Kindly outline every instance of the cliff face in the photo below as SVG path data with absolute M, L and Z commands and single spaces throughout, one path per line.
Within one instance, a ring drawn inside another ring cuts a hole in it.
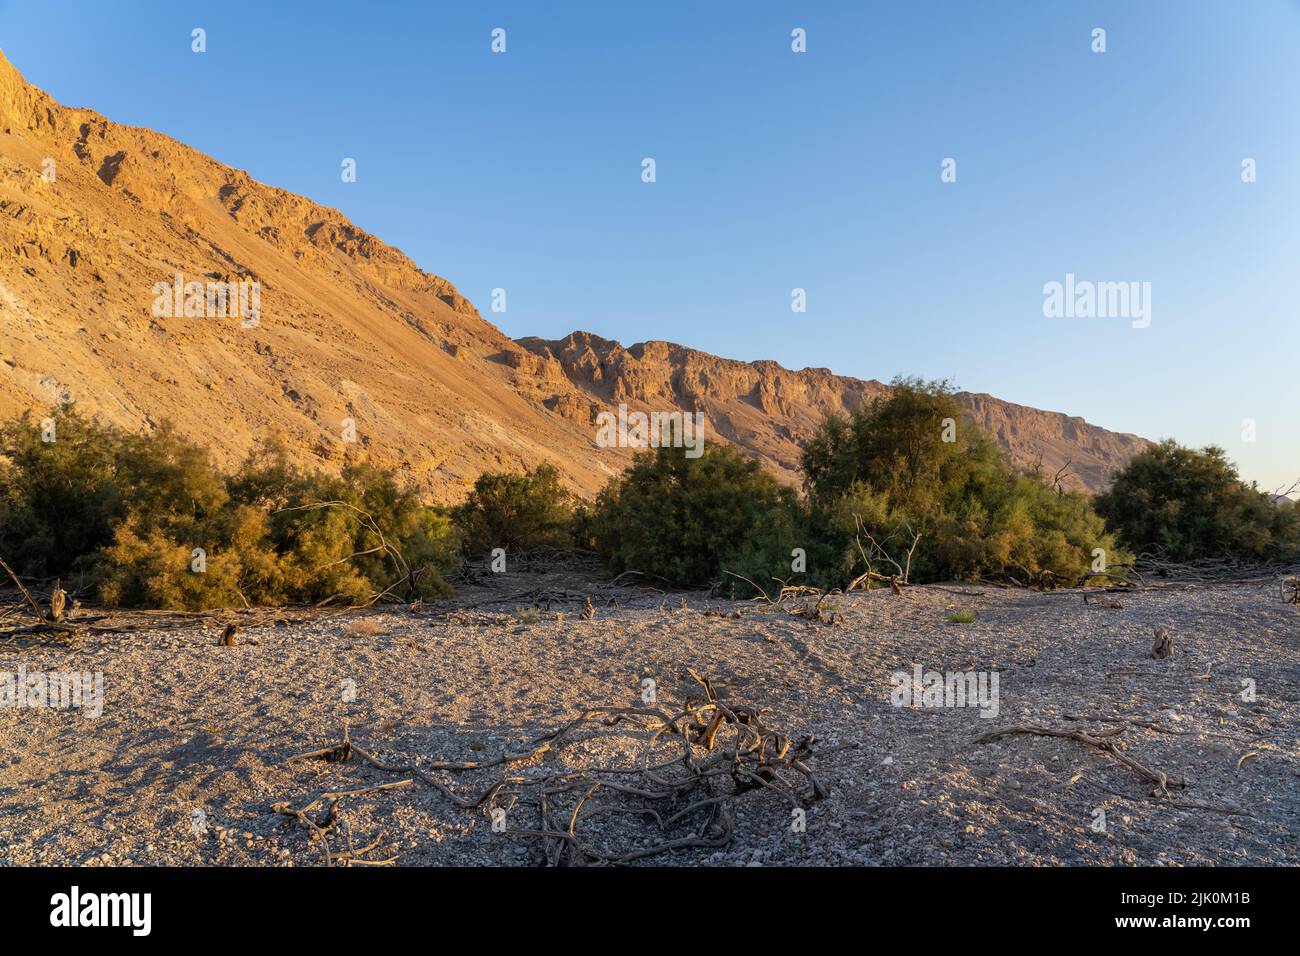
M 646 410 L 681 408 L 704 411 L 709 433 L 747 450 L 789 481 L 796 481 L 800 446 L 828 413 L 847 413 L 890 390 L 881 382 L 836 375 L 825 369 L 788 370 L 770 360 L 750 363 L 725 359 L 667 342 L 645 342 L 628 348 L 585 332 L 576 332 L 557 342 L 525 337 L 517 342 L 548 363 L 557 363 L 586 402 L 566 401 L 576 421 L 583 422 L 584 407 L 594 413 L 620 403 Z M 1005 402 L 988 395 L 960 392 L 956 398 L 967 414 L 1023 467 L 1038 466 L 1050 476 L 1065 468 L 1064 485 L 1099 491 L 1108 484 L 1108 476 L 1149 444 L 1136 436 L 1107 431 L 1077 418 Z
M 653 410 L 686 409 L 704 413 L 707 439 L 720 438 L 743 448 L 792 481 L 796 480 L 800 440 L 808 437 L 828 413 L 845 411 L 889 390 L 882 383 L 839 377 L 823 369 L 787 370 L 773 362 L 749 363 L 725 359 L 670 343 L 650 341 L 627 348 L 589 333 L 576 332 L 557 342 L 526 338 L 517 342 L 544 360 L 556 363 L 584 402 L 567 406 L 578 411 L 573 420 L 585 424 L 584 410 L 591 415 L 626 402 L 630 409 Z
M 793 478 L 798 443 L 827 411 L 850 409 L 885 387 L 816 370 L 788 371 L 772 363 L 737 363 L 666 343 L 648 342 L 629 349 L 581 332 L 557 343 L 511 340 L 482 318 L 446 279 L 424 272 L 400 252 L 353 225 L 337 211 L 265 184 L 153 131 L 114 124 L 93 111 L 62 106 L 23 79 L 0 54 L 0 417 L 72 399 L 86 412 L 136 431 L 170 420 L 228 466 L 242 459 L 258 437 L 279 434 L 302 461 L 336 468 L 351 447 L 398 468 L 438 500 L 457 500 L 480 471 L 552 462 L 578 492 L 590 496 L 627 462 L 632 450 L 595 446 L 595 415 L 621 402 L 648 410 L 695 409 L 707 413 L 707 433 L 744 447 L 786 478 Z M 975 418 L 1022 462 L 1040 455 L 1049 471 L 1066 460 L 1089 488 L 1144 444 L 1061 415 L 1014 406 L 986 396 L 962 396 Z M 257 288 L 255 317 L 226 308 L 220 289 Z

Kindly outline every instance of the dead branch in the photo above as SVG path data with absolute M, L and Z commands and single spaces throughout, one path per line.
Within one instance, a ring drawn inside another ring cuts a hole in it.
M 1071 474 L 1068 467 L 1072 464 L 1072 459 L 1068 459 L 1055 474 L 1051 483 L 1059 495 L 1063 495 L 1065 492 L 1063 485 L 1063 479 Z
M 928 584 L 921 587 L 930 590 L 935 590 L 958 595 L 971 597 L 978 596 L 984 596 L 985 592 L 981 591 L 974 591 L 958 588 L 951 588 L 936 584 Z
M 747 582 L 760 593 L 750 600 L 761 601 L 774 608 L 781 608 L 791 615 L 826 624 L 837 624 L 841 618 L 833 610 L 829 610 L 824 606 L 828 597 L 841 592 L 832 589 L 822 590 L 807 585 L 789 585 L 784 579 L 772 577 L 780 587 L 775 599 L 753 581 L 734 572 L 724 570 L 723 573 Z M 800 599 L 816 595 L 816 601 L 811 605 Z M 742 617 L 740 610 L 729 616 L 736 618 Z M 710 616 L 724 616 L 720 611 Z
M 870 533 L 866 532 L 862 520 L 854 514 L 856 530 L 854 542 L 867 570 L 852 581 L 845 591 L 852 591 L 865 584 L 874 581 L 888 583 L 895 594 L 902 595 L 901 586 L 910 583 L 910 570 L 914 555 L 922 536 L 922 532 L 914 531 L 910 525 L 905 522 L 903 526 L 912 537 L 911 543 L 906 550 L 904 562 L 900 564 Z M 877 570 L 877 564 L 892 565 L 895 574 L 886 574 Z M 862 546 L 863 535 L 871 546 L 869 551 Z M 891 535 L 886 544 L 895 536 Z
M 28 590 L 23 584 L 11 567 L 0 557 L 0 567 L 7 573 L 26 600 L 37 620 L 44 621 L 45 617 L 40 608 Z
M 722 700 L 713 682 L 688 668 L 686 672 L 698 690 L 675 708 L 621 706 L 587 709 L 551 731 L 493 757 L 477 760 L 438 760 L 400 763 L 384 760 L 351 741 L 346 725 L 341 743 L 299 754 L 288 760 L 361 761 L 366 767 L 404 777 L 390 784 L 324 792 L 299 806 L 284 800 L 273 805 L 275 812 L 294 818 L 322 847 L 326 864 L 389 863 L 359 859 L 361 851 L 336 853 L 328 841 L 345 801 L 376 792 L 405 789 L 420 781 L 463 809 L 493 815 L 494 825 L 515 807 L 533 807 L 533 821 L 504 829 L 505 837 L 539 842 L 548 866 L 623 863 L 684 848 L 727 846 L 736 832 L 732 806 L 747 793 L 771 793 L 798 807 L 827 796 L 828 790 L 812 771 L 813 738 L 792 739 L 766 725 L 760 708 Z M 640 755 L 632 767 L 559 769 L 539 774 L 505 770 L 479 791 L 465 795 L 435 774 L 488 770 L 532 762 L 569 744 L 607 733 L 633 737 L 640 745 Z M 599 840 L 583 825 L 599 816 L 623 821 Z
M 1181 800 L 1170 800 L 1161 802 L 1154 805 L 1172 809 L 1180 809 L 1203 810 L 1247 817 L 1254 819 L 1260 819 L 1256 815 L 1238 808 L 1225 805 L 1217 805 Z M 1077 774 L 1071 779 L 1070 784 L 1080 781 L 1087 783 L 1119 799 L 1135 803 L 1143 801 L 1114 790 L 1089 778 L 1082 774 Z
M 1114 738 L 1124 733 L 1125 727 L 1121 726 L 1112 730 L 1100 731 L 1094 734 L 1081 731 L 1057 729 L 1031 725 L 1017 725 L 983 735 L 975 740 L 974 744 L 988 743 L 1010 735 L 1025 734 L 1073 739 L 1099 750 L 1136 772 L 1145 779 L 1157 785 L 1152 795 L 1168 796 L 1168 787 L 1182 788 L 1186 785 L 1184 781 L 1172 781 L 1164 772 L 1147 767 L 1129 756 L 1119 749 Z
M 828 599 L 833 596 L 843 594 L 837 589 L 820 590 L 808 587 L 789 587 L 782 590 L 782 597 L 792 597 L 792 603 L 787 612 L 794 616 L 799 617 L 811 622 L 833 625 L 841 623 L 843 616 L 836 606 L 827 604 Z M 806 598 L 816 597 L 810 604 Z
M 761 599 L 769 604 L 773 604 L 777 603 L 770 597 L 765 589 L 750 579 L 737 573 L 724 569 L 722 573 L 746 582 L 758 592 L 754 599 L 755 600 Z
M 1129 571 L 1125 574 L 1119 574 L 1109 571 L 1098 572 L 1090 570 L 1079 577 L 1074 586 L 1076 589 L 1085 587 L 1096 579 L 1103 579 L 1108 582 L 1110 587 L 1130 590 L 1142 584 L 1141 575 L 1134 571 Z
M 1142 553 L 1134 561 L 1132 567 L 1149 577 L 1163 579 L 1173 584 L 1254 585 L 1268 584 L 1300 574 L 1300 565 L 1265 561 L 1249 561 L 1228 556 L 1204 558 L 1190 561 L 1171 561 L 1161 548 L 1155 551 Z

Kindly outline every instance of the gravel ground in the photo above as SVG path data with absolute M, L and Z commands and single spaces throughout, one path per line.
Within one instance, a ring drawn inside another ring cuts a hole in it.
M 585 706 L 637 705 L 647 676 L 666 707 L 692 691 L 687 666 L 718 682 L 724 700 L 767 707 L 766 722 L 792 737 L 816 735 L 811 765 L 831 796 L 807 806 L 806 831 L 793 830 L 790 804 L 763 788 L 736 799 L 735 838 L 727 848 L 688 848 L 647 858 L 645 865 L 1295 865 L 1300 862 L 1300 608 L 1281 604 L 1275 589 L 1249 587 L 1169 587 L 1121 597 L 1122 609 L 1083 604 L 1079 593 L 1035 593 L 963 586 L 868 592 L 837 598 L 837 624 L 815 623 L 766 606 L 612 588 L 572 572 L 499 576 L 492 587 L 466 587 L 453 603 L 244 627 L 237 647 L 216 647 L 221 623 L 86 639 L 79 648 L 0 652 L 0 672 L 102 671 L 105 679 L 102 716 L 48 708 L 0 708 L 0 865 L 319 865 L 323 850 L 295 820 L 271 811 L 278 800 L 300 806 L 321 793 L 402 779 L 354 761 L 286 761 L 287 756 L 336 743 L 347 720 L 354 741 L 386 761 L 482 760 L 554 728 Z M 408 865 L 539 865 L 539 840 L 494 829 L 487 813 L 459 808 L 434 788 L 418 785 L 349 799 L 345 815 L 356 845 L 380 841 L 363 856 Z M 978 707 L 895 706 L 893 674 L 922 670 L 998 673 L 997 715 L 984 716 Z M 975 745 L 984 733 L 1022 723 L 1093 732 L 1121 727 L 1125 754 L 1188 784 L 1160 798 L 1135 771 L 1073 739 L 1020 735 Z M 565 768 L 628 766 L 639 752 L 630 734 L 615 730 L 562 747 L 518 769 L 524 775 Z M 650 821 L 623 813 L 592 819 L 588 832 L 625 848 L 651 835 Z M 435 773 L 458 793 L 480 792 L 499 772 Z M 1176 653 L 1164 661 L 1148 656 L 1157 625 L 1175 637 Z M 539 589 L 561 599 L 518 618 Z M 597 616 L 583 620 L 580 600 L 592 594 Z M 977 612 L 973 624 L 950 623 L 959 609 Z

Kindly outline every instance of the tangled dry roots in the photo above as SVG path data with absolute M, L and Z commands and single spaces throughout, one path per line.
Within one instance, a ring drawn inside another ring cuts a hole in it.
M 481 812 L 493 820 L 502 837 L 539 843 L 547 866 L 623 863 L 683 848 L 721 848 L 731 843 L 735 829 L 732 804 L 750 792 L 772 792 L 798 808 L 828 794 L 809 766 L 813 737 L 794 741 L 765 725 L 760 708 L 721 702 L 710 680 L 686 669 L 699 689 L 675 713 L 652 706 L 591 709 L 518 749 L 481 761 L 428 761 L 419 766 L 384 762 L 350 740 L 346 727 L 342 743 L 289 758 L 342 762 L 357 759 L 385 773 L 410 775 L 405 779 L 353 790 L 324 793 L 299 808 L 283 801 L 272 808 L 299 821 L 323 847 L 326 864 L 389 865 L 397 858 L 373 860 L 361 856 L 381 841 L 356 850 L 341 808 L 346 800 L 379 791 L 406 789 L 421 781 L 466 810 Z M 567 745 L 610 734 L 640 738 L 640 755 L 634 767 L 559 770 L 525 774 L 506 770 L 477 795 L 460 795 L 431 772 L 454 773 L 523 764 Z M 621 820 L 595 833 L 590 821 L 607 815 Z M 337 828 L 346 835 L 346 849 L 335 850 L 329 843 Z

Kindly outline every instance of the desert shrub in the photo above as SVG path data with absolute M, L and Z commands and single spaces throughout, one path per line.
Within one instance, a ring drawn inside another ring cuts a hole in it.
M 188 610 L 280 602 L 285 599 L 279 556 L 267 541 L 268 519 L 262 511 L 231 500 L 226 477 L 215 467 L 206 451 L 180 437 L 171 426 L 165 423 L 152 433 L 143 435 L 116 433 L 118 447 L 113 482 L 123 506 L 121 520 L 114 524 L 111 542 L 85 559 L 92 564 L 100 598 L 110 604 Z
M 1094 548 L 1104 549 L 1109 564 L 1126 560 L 1086 495 L 1051 488 L 1040 476 L 1017 470 L 982 433 L 965 421 L 947 383 L 898 379 L 889 394 L 846 416 L 832 416 L 803 448 L 804 501 L 733 448 L 713 445 L 696 461 L 668 447 L 644 453 L 602 492 L 590 513 L 578 516 L 580 535 L 594 545 L 613 574 L 632 569 L 680 585 L 732 584 L 740 576 L 770 594 L 783 582 L 825 588 L 843 587 L 867 569 L 889 575 L 904 572 L 911 581 L 996 576 L 1040 581 L 1047 571 L 1058 580 L 1073 580 L 1091 567 Z M 806 568 L 794 571 L 793 549 L 804 551 Z
M 1189 561 L 1207 557 L 1229 557 L 1245 560 L 1293 559 L 1300 554 L 1300 532 L 1295 505 L 1276 504 L 1255 486 L 1244 483 L 1222 449 L 1212 446 L 1198 450 L 1183 447 L 1168 439 L 1135 456 L 1116 477 L 1110 489 L 1097 499 L 1097 508 L 1124 545 L 1138 551 L 1158 551 L 1171 561 Z
M 145 435 L 121 434 L 117 453 L 115 483 L 129 515 L 146 528 L 164 528 L 185 536 L 215 520 L 229 500 L 225 477 L 212 462 L 208 452 L 180 436 L 169 423 L 164 422 L 153 432 Z
M 79 558 L 96 552 L 111 540 L 115 524 L 123 518 L 125 508 L 116 477 L 116 464 L 122 437 L 116 431 L 87 421 L 71 404 L 50 411 L 54 441 L 44 441 L 42 424 L 29 413 L 0 425 L 0 553 L 18 573 L 38 577 L 71 573 Z
M 268 520 L 262 510 L 229 501 L 223 484 L 209 484 L 202 471 L 220 480 L 220 475 L 189 449 L 170 468 L 159 467 L 152 477 L 166 485 L 189 485 L 200 494 L 195 498 L 167 503 L 145 497 L 127 499 L 135 502 L 115 529 L 112 542 L 92 559 L 100 598 L 110 604 L 187 610 L 280 603 L 285 600 L 281 559 L 267 540 Z
M 266 517 L 256 510 L 242 506 L 227 514 L 221 514 L 211 525 L 229 525 L 219 530 L 211 526 L 190 526 L 186 532 L 158 527 L 144 528 L 134 514 L 116 528 L 113 540 L 97 563 L 99 598 L 112 605 L 184 610 L 280 603 L 284 600 L 278 555 L 265 544 Z M 204 548 L 202 572 L 196 570 L 194 547 Z
M 427 600 L 446 596 L 451 592 L 442 575 L 458 563 L 458 538 L 449 517 L 433 507 L 423 504 L 413 491 L 400 485 L 393 471 L 362 461 L 346 461 L 338 477 L 303 471 L 291 463 L 283 446 L 272 444 L 255 452 L 229 485 L 234 500 L 257 507 L 268 515 L 268 541 L 281 560 L 280 574 L 285 592 L 293 600 L 316 602 L 330 600 L 359 604 L 391 588 L 398 597 L 406 596 L 407 581 L 402 580 L 388 547 L 398 551 L 414 577 L 415 595 Z
M 42 441 L 41 426 L 28 415 L 0 426 L 0 552 L 26 574 L 48 576 L 86 569 L 101 598 L 115 605 L 189 609 L 305 601 L 364 602 L 389 589 L 398 596 L 443 597 L 451 591 L 441 574 L 458 562 L 458 539 L 448 516 L 423 503 L 388 470 L 350 460 L 337 477 L 302 471 L 290 464 L 284 448 L 275 442 L 256 452 L 235 475 L 222 475 L 204 450 L 187 441 L 165 424 L 148 435 L 132 435 L 85 420 L 70 406 L 54 410 L 55 441 Z M 411 574 L 401 575 L 382 541 L 400 553 Z
M 871 564 L 883 574 L 897 573 L 880 551 L 902 564 L 918 533 L 909 578 L 915 581 L 1003 576 L 1037 579 L 1046 571 L 1058 578 L 1075 578 L 1090 567 L 1094 547 L 1104 549 L 1111 564 L 1124 559 L 1085 495 L 1050 488 L 1039 476 L 1021 472 L 1000 454 L 993 442 L 965 421 L 947 383 L 897 378 L 889 395 L 862 406 L 851 417 L 832 416 L 804 447 L 802 462 L 810 506 L 810 535 L 817 549 L 816 567 L 810 559 L 810 577 L 824 586 L 842 586 Z
M 912 541 L 907 516 L 890 507 L 886 496 L 873 490 L 862 482 L 856 482 L 846 491 L 837 497 L 809 501 L 806 523 L 807 575 L 804 583 L 823 588 L 843 587 L 868 567 L 862 556 L 864 550 L 871 554 L 873 540 L 902 564 L 907 564 L 906 552 Z M 896 570 L 890 565 L 876 568 L 882 573 L 893 574 Z
M 483 557 L 499 546 L 512 553 L 545 547 L 568 547 L 574 544 L 574 509 L 572 497 L 561 485 L 558 471 L 553 466 L 543 464 L 521 473 L 484 473 L 479 477 L 464 503 L 454 510 L 454 520 L 462 535 L 465 552 L 474 557 Z
M 1057 580 L 1073 580 L 1091 567 L 1094 549 L 1102 548 L 1107 565 L 1125 562 L 1129 556 L 1118 548 L 1086 495 L 1076 492 L 1058 492 L 1035 477 L 1016 473 L 1009 465 L 1003 465 L 995 480 L 981 482 L 947 505 L 932 524 L 932 548 L 921 543 L 919 563 L 923 579 L 951 578 L 1009 577 L 1026 582 L 1039 579 L 1047 571 Z
M 860 407 L 850 417 L 832 415 L 804 446 L 800 462 L 809 498 L 823 503 L 837 498 L 858 484 L 884 495 L 890 507 L 920 516 L 933 511 L 960 491 L 975 477 L 989 473 L 1000 464 L 998 451 L 989 439 L 965 420 L 947 382 L 898 377 L 891 384 L 891 392 Z
M 721 584 L 724 569 L 746 576 L 767 590 L 773 576 L 790 577 L 791 551 L 798 537 L 799 509 L 795 493 L 730 446 L 709 445 L 698 458 L 687 458 L 680 448 L 663 447 L 638 454 L 632 465 L 601 492 L 591 512 L 589 525 L 594 544 L 613 574 L 632 569 L 679 586 Z

